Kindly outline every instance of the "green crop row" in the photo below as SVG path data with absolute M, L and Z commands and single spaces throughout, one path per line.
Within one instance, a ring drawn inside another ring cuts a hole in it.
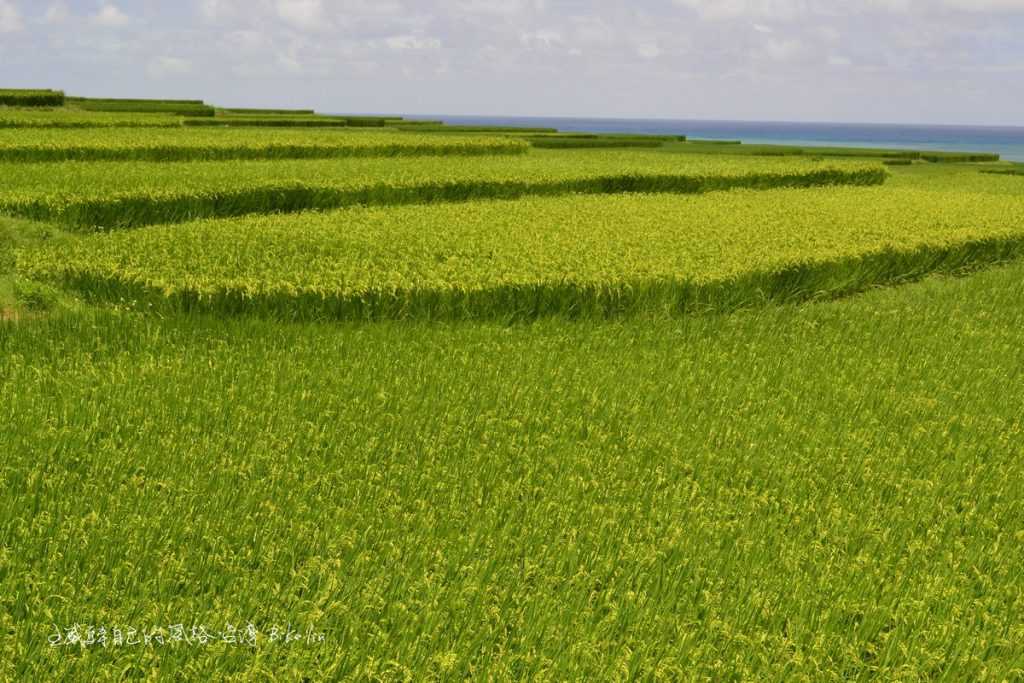
M 339 116 L 347 121 L 349 126 L 358 127 L 382 127 L 390 125 L 395 125 L 403 123 L 401 117 L 389 117 L 347 115 Z
M 286 128 L 319 127 L 350 127 L 349 122 L 345 119 L 322 117 L 295 118 L 282 116 L 278 117 L 245 117 L 238 117 L 192 118 L 186 119 L 181 123 L 186 127 L 275 127 Z
M 320 124 L 367 128 L 381 128 L 387 126 L 396 126 L 406 123 L 400 119 L 395 119 L 376 117 L 327 115 L 311 113 L 284 113 L 276 115 L 244 113 L 220 113 L 213 119 L 190 119 L 183 122 L 185 126 L 296 126 Z
M 148 224 L 257 213 L 336 208 L 356 204 L 398 204 L 575 193 L 650 192 L 688 193 L 735 188 L 807 187 L 834 184 L 873 184 L 885 182 L 886 174 L 880 165 L 857 162 L 818 162 L 811 160 L 742 159 L 687 157 L 682 159 L 663 154 L 582 152 L 538 153 L 509 157 L 356 158 L 319 161 L 168 163 L 81 163 L 0 165 L 0 175 L 10 179 L 0 190 L 0 212 L 52 222 L 79 229 L 135 227 Z
M 832 188 L 819 190 L 744 191 L 693 197 L 659 195 L 580 196 L 411 207 L 349 209 L 331 213 L 202 221 L 85 237 L 70 249 L 59 245 L 19 253 L 18 270 L 25 276 L 58 283 L 99 301 L 128 301 L 161 309 L 263 314 L 297 319 L 458 318 L 529 319 L 550 314 L 590 317 L 643 313 L 673 314 L 753 306 L 768 300 L 790 301 L 833 296 L 949 270 L 1016 257 L 1024 253 L 1024 201 L 1021 197 L 871 188 Z
M 415 120 L 395 119 L 386 121 L 384 125 L 394 127 L 401 126 L 409 128 L 414 128 L 418 129 L 419 127 L 434 128 L 444 126 L 444 122 L 439 120 Z
M 688 138 L 684 135 L 617 133 L 597 133 L 575 132 L 558 132 L 553 134 L 532 135 L 529 137 L 536 137 L 542 139 L 566 139 L 571 140 L 582 139 L 619 140 L 654 140 L 662 142 L 685 142 Z
M 63 106 L 65 102 L 65 94 L 61 91 L 42 89 L 0 89 L 0 105 L 20 107 L 56 107 Z
M 1014 195 L 1024 198 L 1024 184 L 1017 179 L 1008 175 L 997 175 L 989 174 L 989 167 L 977 167 L 969 165 L 937 164 L 913 164 L 906 166 L 887 167 L 890 173 L 887 183 L 890 187 L 910 189 L 924 189 L 940 193 L 949 192 L 969 192 L 981 195 L 992 194 Z
M 215 116 L 215 109 L 199 100 L 162 100 L 128 99 L 69 98 L 68 98 L 65 103 L 72 107 L 87 111 L 121 112 L 158 113 L 172 114 L 184 116 Z
M 810 156 L 916 160 L 938 163 L 966 163 L 999 161 L 1001 155 L 989 153 L 926 151 L 898 149 L 779 145 L 763 144 L 741 144 L 729 141 L 692 140 L 673 149 L 674 152 L 689 152 L 703 154 L 718 152 L 730 154 L 758 156 Z M 721 149 L 722 144 L 729 144 L 727 148 Z
M 116 311 L 0 322 L 0 512 L 4 646 L 0 651 L 0 680 L 71 682 L 142 678 L 211 681 L 519 681 L 1019 683 L 1024 651 L 1021 578 L 1024 574 L 1024 262 L 958 279 L 940 278 L 820 305 L 780 306 L 728 316 L 521 325 L 459 324 L 298 325 L 205 316 L 138 316 Z M 56 623 L 148 628 L 184 619 L 216 629 L 251 619 L 262 634 L 256 646 L 49 646 Z M 269 642 L 267 629 L 292 622 L 327 633 L 323 644 Z
M 150 105 L 201 106 L 207 106 L 204 100 L 198 99 L 155 99 L 133 98 L 96 98 L 76 97 L 67 97 L 67 103 L 76 105 L 83 104 L 97 105 L 108 104 L 131 104 Z
M 553 134 L 530 136 L 525 137 L 533 147 L 545 149 L 558 149 L 639 148 L 657 148 L 668 142 L 686 142 L 686 136 L 678 135 L 652 135 L 609 133 L 557 133 Z
M 234 127 L 333 127 L 374 128 L 393 127 L 404 122 L 400 120 L 385 119 L 370 117 L 351 117 L 331 115 L 294 115 L 290 114 L 270 116 L 265 115 L 261 116 L 246 114 L 227 114 L 209 118 L 189 118 L 182 122 L 187 127 L 209 127 L 213 126 Z
M 254 115 L 258 116 L 271 115 L 314 115 L 315 111 L 311 109 L 270 109 L 248 108 L 226 108 L 217 110 L 218 114 L 223 113 L 234 115 Z
M 173 128 L 180 127 L 181 121 L 178 117 L 164 114 L 102 112 L 88 112 L 62 108 L 57 109 L 0 109 L 0 128 L 130 128 L 134 127 L 145 128 Z
M 529 150 L 525 142 L 502 138 L 441 138 L 437 136 L 404 134 L 392 132 L 262 130 L 257 133 L 247 130 L 159 129 L 137 130 L 94 129 L 90 130 L 60 130 L 0 131 L 0 161 L 16 162 L 95 161 L 129 160 L 140 161 L 312 158 L 328 158 L 362 156 L 518 154 Z
M 532 137 L 526 138 L 533 147 L 543 149 L 575 149 L 598 148 L 656 148 L 664 145 L 664 141 L 659 139 L 627 138 L 594 138 L 572 137 L 553 137 Z
M 1024 165 L 1020 165 L 1016 167 L 1003 169 L 987 169 L 982 171 L 982 173 L 992 175 L 1022 176 L 1024 176 Z
M 496 134 L 514 133 L 531 134 L 558 133 L 557 129 L 552 128 L 536 127 L 490 126 L 462 125 L 428 125 L 415 122 L 411 125 L 403 121 L 392 124 L 388 124 L 402 130 L 408 130 L 418 132 L 443 133 L 473 133 Z

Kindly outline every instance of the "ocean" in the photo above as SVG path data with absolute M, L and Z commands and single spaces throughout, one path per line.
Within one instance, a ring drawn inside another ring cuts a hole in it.
M 698 139 L 740 140 L 746 143 L 787 144 L 808 146 L 896 147 L 924 150 L 967 151 L 998 153 L 1004 160 L 1024 162 L 1024 127 L 935 126 L 913 125 L 714 121 L 701 120 L 607 119 L 532 117 L 434 116 L 408 116 L 409 119 L 443 120 L 447 124 L 552 127 L 564 131 L 575 131 L 686 135 Z

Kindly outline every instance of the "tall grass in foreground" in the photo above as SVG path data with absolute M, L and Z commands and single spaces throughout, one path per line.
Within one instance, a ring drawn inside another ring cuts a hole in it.
M 11 680 L 103 680 L 159 674 L 208 680 L 463 680 L 1007 681 L 1024 670 L 1021 577 L 1024 572 L 1024 266 L 1015 266 L 956 281 L 932 281 L 831 304 L 775 308 L 731 316 L 612 324 L 549 322 L 526 326 L 392 324 L 320 326 L 113 314 L 0 324 L 0 589 L 5 646 L 0 651 L 0 678 Z M 250 621 L 264 633 L 256 646 L 48 647 L 55 623 L 147 628 L 184 622 L 218 629 Z M 271 644 L 266 629 L 289 623 L 325 631 L 325 644 Z

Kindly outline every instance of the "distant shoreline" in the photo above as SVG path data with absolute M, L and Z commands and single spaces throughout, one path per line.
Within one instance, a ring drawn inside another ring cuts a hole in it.
M 440 120 L 448 124 L 538 127 L 552 127 L 569 132 L 594 132 L 686 135 L 692 138 L 720 140 L 740 140 L 745 143 L 808 146 L 838 146 L 894 148 L 912 148 L 927 151 L 964 151 L 998 153 L 1004 160 L 1024 162 L 1024 127 L 997 127 L 987 126 L 776 122 L 590 118 L 433 115 L 405 115 L 409 120 L 423 119 Z

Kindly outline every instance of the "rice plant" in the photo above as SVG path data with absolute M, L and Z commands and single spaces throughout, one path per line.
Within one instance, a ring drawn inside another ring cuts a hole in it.
M 0 164 L 0 174 L 11 179 L 0 191 L 0 212 L 57 223 L 81 230 L 121 228 L 210 217 L 336 208 L 358 204 L 385 205 L 577 193 L 652 192 L 689 193 L 743 187 L 760 188 L 882 183 L 887 176 L 879 165 L 858 163 L 775 160 L 732 160 L 714 157 L 677 159 L 662 155 L 586 152 L 552 154 L 536 153 L 516 156 L 353 158 L 322 161 L 140 163 L 84 162 L 29 164 Z
M 0 130 L 0 162 L 114 161 L 119 160 L 146 161 L 319 158 L 371 156 L 522 154 L 529 148 L 525 142 L 497 137 L 452 137 L 360 131 L 313 131 L 278 129 L 255 132 L 247 130 L 217 130 L 186 128 L 181 130 L 147 129 L 116 130 L 106 129 L 74 130 Z
M 153 676 L 205 680 L 309 680 L 1013 681 L 1024 663 L 1020 576 L 1024 574 L 1024 306 L 1024 269 L 1019 265 L 958 280 L 937 280 L 832 303 L 677 320 L 542 322 L 531 325 L 448 324 L 298 325 L 251 320 L 106 313 L 0 323 L 0 627 L 0 679 L 34 681 L 87 681 Z M 203 627 L 210 640 L 174 640 L 175 624 Z M 283 643 L 285 625 L 305 635 L 308 627 L 325 639 Z
M 164 226 L 87 237 L 69 249 L 60 245 L 20 253 L 17 266 L 24 275 L 70 287 L 94 300 L 165 309 L 257 314 L 300 319 L 458 318 L 529 319 L 550 315 L 603 318 L 639 314 L 681 315 L 843 295 L 877 285 L 911 281 L 933 272 L 946 272 L 1015 258 L 1024 252 L 1024 196 L 944 193 L 907 189 L 837 187 L 817 190 L 741 191 L 694 196 L 649 195 L 577 196 L 410 207 L 351 209 L 331 213 L 252 217 Z

